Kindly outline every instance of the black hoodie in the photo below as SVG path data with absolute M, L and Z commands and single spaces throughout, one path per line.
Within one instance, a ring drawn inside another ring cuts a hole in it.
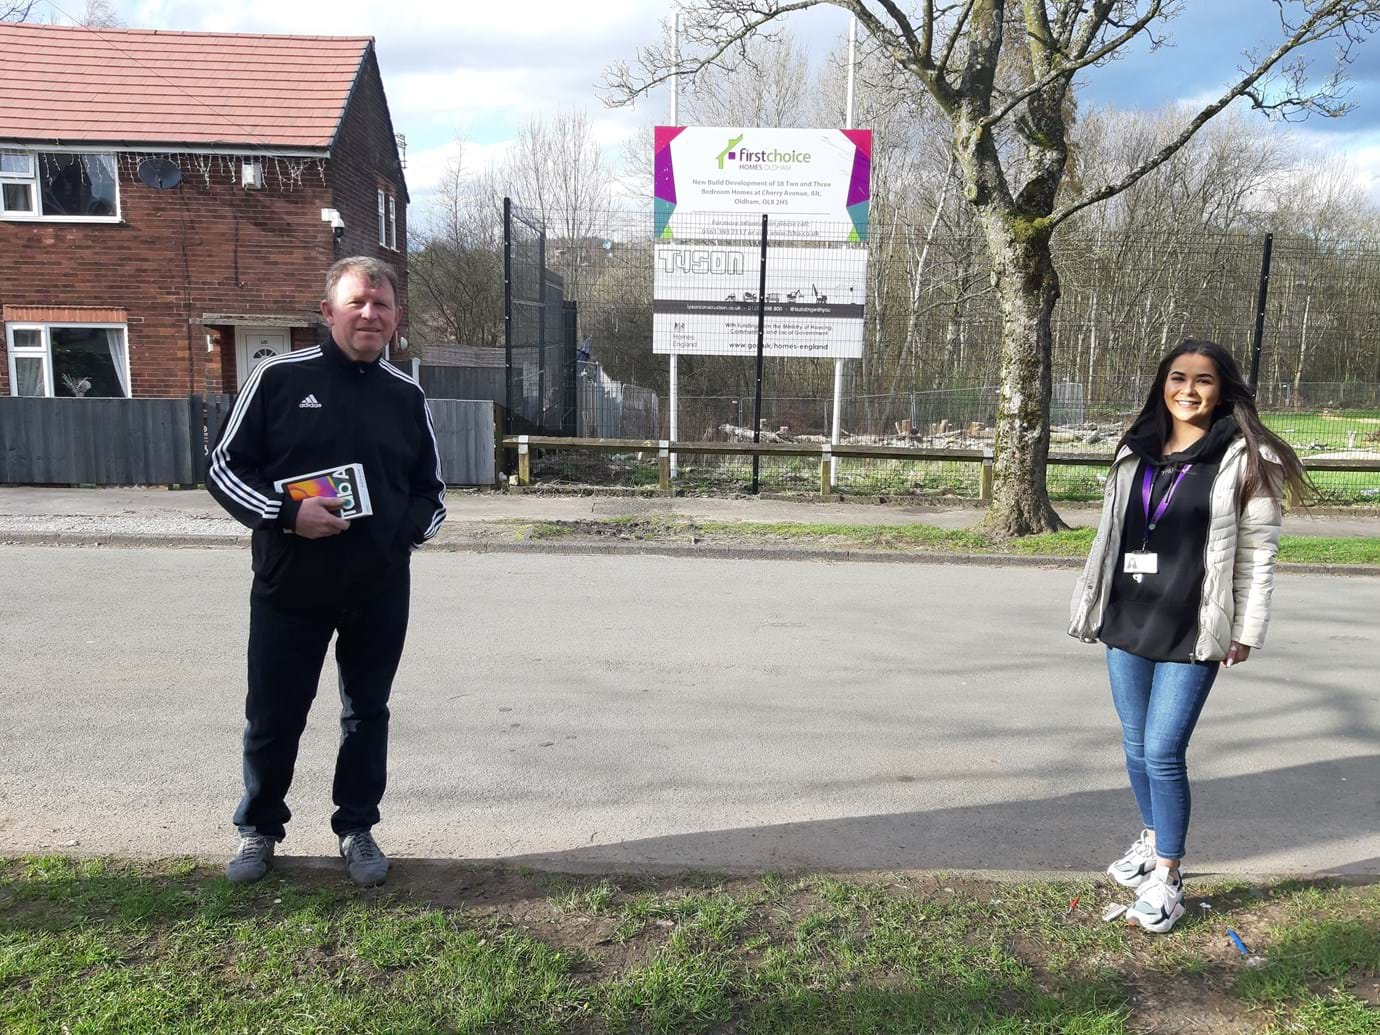
M 1211 491 L 1224 452 L 1240 431 L 1232 415 L 1218 417 L 1206 435 L 1183 452 L 1161 456 L 1162 444 L 1154 428 L 1146 428 L 1126 441 L 1139 459 L 1125 513 L 1119 557 L 1100 634 L 1103 643 L 1154 661 L 1192 661 L 1198 635 L 1206 545 L 1210 523 Z M 1191 465 L 1174 492 L 1170 505 L 1154 529 L 1148 531 L 1142 489 L 1146 469 L 1154 472 L 1151 494 L 1152 515 L 1179 473 L 1187 465 Z M 1145 547 L 1157 555 L 1158 573 L 1145 575 L 1140 582 L 1123 570 L 1125 553 Z

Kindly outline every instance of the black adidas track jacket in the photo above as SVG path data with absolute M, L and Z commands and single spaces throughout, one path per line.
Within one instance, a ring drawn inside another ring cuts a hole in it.
M 329 337 L 322 345 L 263 361 L 247 380 L 209 458 L 207 487 L 233 517 L 252 529 L 255 590 L 290 604 L 330 600 L 332 595 L 365 588 L 369 579 L 398 563 L 435 534 L 446 515 L 444 487 L 429 410 L 421 386 L 384 359 L 365 364 L 350 360 Z M 300 504 L 273 489 L 273 482 L 353 463 L 362 465 L 374 514 L 354 519 L 347 532 L 313 541 L 292 534 Z

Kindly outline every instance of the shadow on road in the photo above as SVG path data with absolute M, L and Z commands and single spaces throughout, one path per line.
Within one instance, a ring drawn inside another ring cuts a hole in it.
M 1042 799 L 690 833 L 511 857 L 502 861 L 567 872 L 700 869 L 734 871 L 961 869 L 1013 873 L 1029 871 L 1100 871 L 1136 834 L 1138 825 L 1129 789 L 1074 793 Z M 1373 754 L 1225 778 L 1195 781 L 1193 821 L 1186 870 L 1193 873 L 1192 857 L 1209 858 L 1251 871 L 1251 860 L 1336 844 L 1336 861 L 1315 871 L 1315 875 L 1380 875 L 1380 858 L 1348 855 L 1348 845 L 1372 844 L 1380 831 L 1380 794 L 1377 790 L 1380 756 Z M 1287 826 L 1278 822 L 1280 812 L 1297 817 Z M 1255 870 L 1270 872 L 1268 862 Z

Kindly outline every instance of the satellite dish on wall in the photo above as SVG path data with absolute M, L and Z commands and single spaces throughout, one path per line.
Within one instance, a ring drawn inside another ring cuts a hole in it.
M 164 190 L 174 188 L 180 183 L 182 176 L 180 168 L 177 163 L 165 158 L 145 158 L 139 165 L 138 174 L 141 181 L 147 186 L 156 190 Z

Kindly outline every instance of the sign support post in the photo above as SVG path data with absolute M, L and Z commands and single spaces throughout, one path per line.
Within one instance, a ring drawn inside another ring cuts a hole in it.
M 850 20 L 845 125 L 846 129 L 853 129 L 854 112 L 857 18 L 853 15 Z M 837 357 L 835 361 L 832 421 L 830 441 L 832 445 L 839 445 L 841 438 L 841 409 L 844 359 Z M 837 487 L 838 467 L 836 462 L 830 465 L 830 487 Z
M 755 389 L 753 420 L 753 444 L 760 444 L 762 390 L 764 359 L 765 306 L 766 302 L 768 216 L 765 212 L 762 216 L 761 231 L 760 272 L 759 279 Z M 754 452 L 751 492 L 755 495 L 759 493 L 759 478 L 760 456 Z
M 678 438 L 678 354 L 673 352 L 669 357 L 669 440 L 674 443 Z M 678 73 L 680 58 L 680 11 L 674 13 L 673 26 L 673 48 L 676 64 L 676 73 L 671 78 L 670 125 L 678 125 Z M 670 455 L 669 474 L 671 479 L 676 478 L 678 471 L 678 457 L 673 451 Z

